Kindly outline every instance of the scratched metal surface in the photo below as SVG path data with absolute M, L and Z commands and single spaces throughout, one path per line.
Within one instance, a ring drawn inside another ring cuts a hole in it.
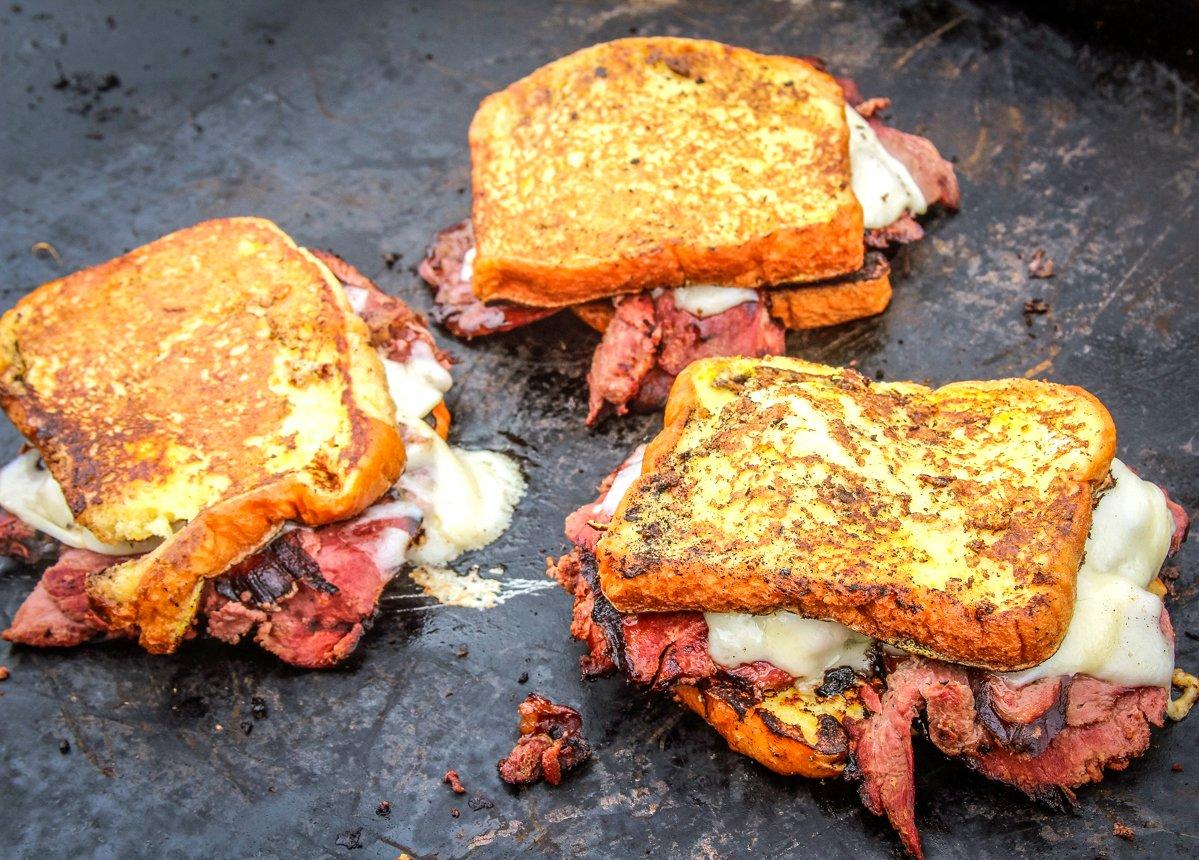
M 410 270 L 432 230 L 466 213 L 466 127 L 479 97 L 569 49 L 633 32 L 715 37 L 769 51 L 820 54 L 869 93 L 893 96 L 896 123 L 931 135 L 959 165 L 966 209 L 932 223 L 927 241 L 899 256 L 894 304 L 883 318 L 792 338 L 791 351 L 898 379 L 1030 375 L 1086 385 L 1111 407 L 1120 429 L 1120 455 L 1196 510 L 1199 326 L 1195 279 L 1199 104 L 1194 79 L 1148 57 L 1090 46 L 1012 11 L 959 3 L 747 4 L 365 3 L 141 4 L 28 3 L 0 8 L 3 181 L 0 191 L 3 306 L 37 284 L 206 217 L 252 213 L 274 218 L 301 241 L 335 249 L 421 309 L 429 298 Z M 565 594 L 543 590 L 486 612 L 433 606 L 401 580 L 356 656 L 337 672 L 294 672 L 249 648 L 191 645 L 173 657 L 151 658 L 126 645 L 59 653 L 0 648 L 13 677 L 0 686 L 0 842 L 8 855 L 36 857 L 421 855 L 770 856 L 896 856 L 889 828 L 862 811 L 850 786 L 781 779 L 733 753 L 697 719 L 615 681 L 580 683 Z M 508 535 L 461 564 L 504 565 L 508 577 L 539 577 L 545 554 L 559 552 L 561 516 L 590 497 L 595 480 L 656 425 L 649 416 L 587 432 L 581 424 L 584 370 L 596 338 L 569 318 L 470 345 L 446 342 L 460 360 L 450 402 L 460 443 L 506 449 L 523 460 L 531 488 Z M 1194 855 L 1198 830 L 1196 720 L 1157 733 L 1148 756 L 1083 795 L 1078 815 L 1059 815 L 919 748 L 918 814 L 931 857 Z M 515 703 L 533 688 L 579 706 L 596 749 L 595 761 L 561 788 L 508 791 L 497 782 L 493 766 L 515 737 Z M 1195 590 L 1199 547 L 1185 549 L 1176 628 L 1199 632 Z M 0 575 L 0 622 L 6 622 L 36 579 L 32 570 Z M 495 806 L 474 810 L 439 782 L 448 767 Z M 1029 282 L 1025 260 L 1041 245 L 1058 265 L 1054 280 Z M 1043 296 L 1053 310 L 1025 325 L 1022 303 Z M 1179 662 L 1199 664 L 1198 643 L 1180 635 Z M 1114 820 L 1134 828 L 1134 844 L 1111 837 Z M 29 252 L 40 241 L 53 243 L 62 263 Z M 16 451 L 17 435 L 5 425 L 0 455 Z M 266 702 L 266 719 L 249 715 L 253 696 Z M 383 266 L 385 252 L 404 254 L 394 270 Z M 393 804 L 390 819 L 374 815 L 382 799 Z

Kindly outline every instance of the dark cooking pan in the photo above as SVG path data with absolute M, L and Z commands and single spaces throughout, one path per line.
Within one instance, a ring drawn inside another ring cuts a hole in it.
M 312 3 L 23 3 L 1 9 L 3 182 L 0 188 L 4 307 L 35 285 L 206 217 L 251 213 L 272 217 L 302 243 L 333 248 L 418 308 L 429 309 L 428 293 L 411 270 L 432 231 L 467 214 L 467 124 L 480 97 L 568 50 L 630 33 L 708 36 L 766 51 L 820 55 L 872 95 L 888 95 L 901 126 L 928 135 L 958 164 L 964 210 L 930 222 L 928 239 L 897 257 L 893 306 L 880 318 L 792 337 L 791 352 L 889 377 L 932 381 L 1023 374 L 1080 384 L 1100 395 L 1120 426 L 1120 454 L 1194 510 L 1199 503 L 1199 303 L 1196 299 L 1199 91 L 1194 75 L 1195 4 L 1067 4 L 1050 12 L 968 3 Z M 123 644 L 58 653 L 0 647 L 12 677 L 0 686 L 0 842 L 9 856 L 504 856 L 515 854 L 622 856 L 895 856 L 898 844 L 885 823 L 863 811 L 850 785 L 783 779 L 728 751 L 721 738 L 670 702 L 631 691 L 622 681 L 580 682 L 566 594 L 547 589 L 484 611 L 437 606 L 400 577 L 367 639 L 347 665 L 325 673 L 293 671 L 252 649 L 199 644 L 156 658 Z M 459 360 L 451 403 L 460 444 L 504 448 L 522 461 L 531 487 L 509 534 L 459 565 L 504 566 L 505 576 L 540 577 L 547 554 L 560 552 L 562 515 L 593 496 L 594 482 L 657 426 L 651 415 L 584 429 L 584 378 L 595 335 L 568 315 L 467 346 L 438 334 Z M 1081 794 L 1078 810 L 1062 814 L 982 779 L 920 745 L 917 811 L 930 857 L 1193 855 L 1199 842 L 1199 760 L 1194 719 L 1158 732 L 1146 757 Z M 493 767 L 515 738 L 515 704 L 533 689 L 581 709 L 595 759 L 561 788 L 505 789 Z M 1174 615 L 1180 665 L 1199 665 L 1198 546 L 1183 549 Z M 6 622 L 37 576 L 19 568 L 0 577 L 0 622 Z M 1052 280 L 1028 280 L 1027 259 L 1040 247 L 1057 263 Z M 459 798 L 441 780 L 453 767 L 470 792 Z M 1025 319 L 1024 301 L 1045 298 L 1050 312 Z M 2 456 L 14 454 L 19 439 L 6 424 Z M 1131 827 L 1135 842 L 1113 837 L 1115 822 Z

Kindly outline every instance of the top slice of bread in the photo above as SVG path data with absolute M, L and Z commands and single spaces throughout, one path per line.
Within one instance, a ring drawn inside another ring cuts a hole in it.
M 95 607 L 117 628 L 138 629 L 147 648 L 173 650 L 194 614 L 204 578 L 216 575 L 267 541 L 288 519 L 317 524 L 346 518 L 368 505 L 394 482 L 403 468 L 404 452 L 383 370 L 366 330 L 328 269 L 269 221 L 251 217 L 206 222 L 162 238 L 113 260 L 40 286 L 0 319 L 0 402 L 18 428 L 39 450 L 79 522 L 106 543 L 163 538 L 156 550 L 92 577 L 87 586 Z
M 935 390 L 912 383 L 873 383 L 855 372 L 779 357 L 762 359 L 712 358 L 692 363 L 677 379 L 666 408 L 664 431 L 648 446 L 641 476 L 634 482 L 597 547 L 601 588 L 616 608 L 624 612 L 692 610 L 762 613 L 783 610 L 835 621 L 898 647 L 958 663 L 1009 671 L 1043 662 L 1058 648 L 1073 613 L 1075 580 L 1089 530 L 1095 489 L 1107 476 L 1116 441 L 1110 414 L 1093 396 L 1078 388 L 1022 379 L 955 383 Z
M 864 250 L 861 208 L 851 189 L 844 95 L 835 79 L 798 58 L 764 55 L 710 41 L 672 38 L 632 38 L 596 45 L 551 63 L 483 101 L 470 127 L 473 192 L 472 217 L 478 242 L 472 289 L 481 300 L 502 299 L 533 306 L 556 307 L 649 288 L 697 283 L 754 286 L 827 279 L 861 268 Z

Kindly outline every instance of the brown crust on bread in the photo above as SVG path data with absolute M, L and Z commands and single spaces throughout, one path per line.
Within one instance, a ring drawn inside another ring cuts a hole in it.
M 1058 647 L 1072 615 L 1075 579 L 1088 532 L 1095 486 L 1106 477 L 1115 448 L 1115 428 L 1100 401 L 1081 389 L 1024 379 L 957 383 L 935 390 L 911 383 L 873 383 L 854 372 L 776 356 L 768 359 L 707 359 L 691 364 L 676 380 L 666 408 L 664 431 L 648 446 L 641 476 L 634 482 L 597 547 L 601 587 L 620 612 L 687 610 L 763 613 L 784 609 L 840 623 L 896 646 L 953 662 L 1008 671 L 1044 662 Z M 828 420 L 829 434 L 808 437 L 796 425 Z M 862 456 L 858 470 L 844 465 Z
M 310 525 L 320 525 L 352 517 L 380 497 L 399 477 L 405 458 L 404 445 L 394 426 L 364 416 L 363 446 L 354 473 L 333 495 L 290 476 L 205 509 L 174 536 L 147 554 L 88 576 L 87 589 L 93 608 L 112 629 L 138 629 L 140 645 L 152 653 L 172 653 L 178 646 L 198 608 L 206 579 L 217 575 L 251 555 L 275 537 L 284 522 L 297 521 Z
M 862 270 L 852 276 L 829 283 L 793 287 L 785 286 L 766 291 L 770 313 L 788 329 L 797 330 L 836 325 L 882 313 L 889 304 L 892 294 L 889 263 L 881 253 L 869 252 Z
M 674 689 L 675 698 L 709 723 L 727 742 L 730 748 L 757 761 L 771 770 L 782 775 L 821 778 L 837 776 L 844 770 L 848 755 L 848 745 L 841 724 L 844 717 L 861 718 L 865 715 L 857 686 L 841 694 L 821 699 L 808 689 L 788 688 L 761 701 L 731 685 L 717 682 L 703 687 L 679 686 Z
M 535 307 L 560 307 L 646 289 L 704 283 L 749 287 L 821 280 L 859 269 L 864 255 L 861 207 L 850 189 L 847 127 L 842 90 L 833 78 L 798 58 L 764 55 L 710 41 L 670 38 L 635 38 L 600 44 L 560 59 L 484 100 L 470 127 L 474 221 L 478 247 L 472 289 L 481 300 L 501 299 Z

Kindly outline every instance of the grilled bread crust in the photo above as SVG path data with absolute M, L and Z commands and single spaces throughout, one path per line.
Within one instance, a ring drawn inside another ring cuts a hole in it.
M 733 750 L 754 759 L 766 767 L 782 775 L 821 778 L 837 776 L 844 770 L 848 755 L 848 744 L 842 725 L 845 719 L 863 719 L 866 714 L 859 690 L 864 681 L 839 694 L 819 698 L 812 689 L 796 686 L 769 695 L 760 702 L 733 685 L 714 683 L 704 687 L 680 686 L 675 688 L 675 697 L 715 728 Z
M 831 326 L 882 313 L 889 304 L 892 294 L 889 263 L 880 252 L 867 253 L 865 265 L 852 275 L 832 282 L 793 287 L 787 286 L 769 290 L 767 294 L 770 313 L 788 329 L 799 330 Z
M 772 289 L 767 293 L 770 313 L 788 329 L 797 330 L 830 326 L 881 313 L 888 306 L 892 293 L 889 264 L 883 254 L 872 252 L 866 257 L 866 265 L 852 276 L 832 281 L 800 286 L 783 286 Z M 601 333 L 605 331 L 615 312 L 613 303 L 606 298 L 572 306 L 571 311 L 586 324 Z
M 784 610 L 835 621 L 898 647 L 958 663 L 1006 671 L 1045 661 L 1061 643 L 1073 610 L 1075 579 L 1089 530 L 1095 487 L 1106 478 L 1116 445 L 1110 415 L 1095 397 L 1079 388 L 1023 379 L 955 383 L 935 390 L 913 383 L 872 383 L 858 373 L 783 357 L 759 359 L 715 358 L 694 362 L 677 378 L 667 404 L 664 429 L 647 448 L 642 473 L 626 494 L 597 549 L 601 588 L 620 612 L 678 610 L 765 612 Z
M 384 492 L 403 470 L 404 452 L 381 362 L 370 345 L 369 334 L 328 269 L 267 220 L 236 218 L 208 222 L 174 233 L 104 264 L 40 286 L 0 319 L 0 402 L 21 432 L 36 445 L 79 522 L 106 542 L 164 539 L 152 552 L 91 577 L 87 590 L 96 609 L 113 627 L 140 631 L 142 644 L 155 653 L 174 650 L 192 621 L 205 577 L 215 576 L 271 539 L 286 520 L 321 524 L 354 515 Z
M 672 38 L 630 38 L 593 46 L 551 63 L 483 101 L 470 127 L 473 195 L 472 214 L 477 240 L 472 289 L 481 300 L 503 299 L 530 306 L 559 307 L 649 288 L 701 283 L 751 287 L 818 280 L 858 270 L 864 258 L 862 211 L 851 189 L 844 96 L 836 80 L 801 59 L 766 55 L 709 41 Z

